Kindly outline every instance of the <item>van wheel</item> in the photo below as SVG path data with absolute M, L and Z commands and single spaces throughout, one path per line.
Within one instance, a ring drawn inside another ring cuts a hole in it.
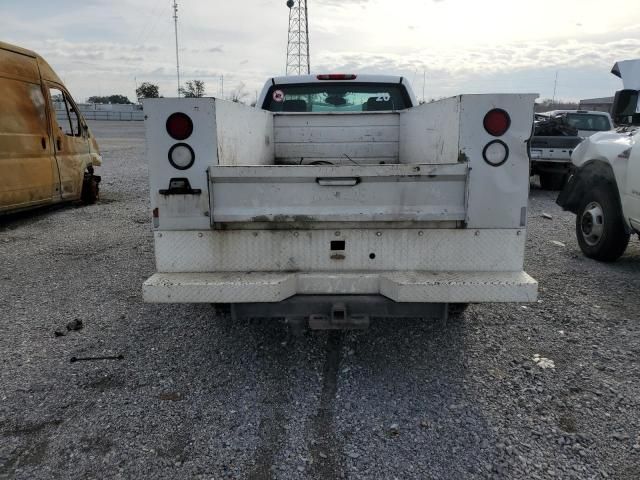
M 89 170 L 84 174 L 82 189 L 81 198 L 82 203 L 87 205 L 94 204 L 98 200 L 99 196 L 99 185 L 101 177 L 93 175 L 93 168 L 89 166 Z
M 567 178 L 567 174 L 549 173 L 539 173 L 541 188 L 544 190 L 561 190 L 566 182 Z
M 628 244 L 630 236 L 625 230 L 624 221 L 617 200 L 613 191 L 605 186 L 597 186 L 585 196 L 576 217 L 576 234 L 580 248 L 587 257 L 606 262 L 616 261 L 624 252 Z

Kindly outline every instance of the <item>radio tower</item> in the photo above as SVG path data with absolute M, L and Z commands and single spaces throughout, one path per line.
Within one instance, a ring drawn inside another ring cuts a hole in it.
M 173 9 L 174 13 L 173 17 L 174 21 L 175 37 L 176 63 L 177 75 L 177 83 L 178 85 L 177 94 L 179 98 L 181 95 L 180 67 L 179 60 L 178 37 L 178 7 L 177 0 L 173 0 Z
M 308 31 L 308 19 L 307 0 L 287 0 L 286 4 L 289 9 L 289 20 L 286 71 L 286 75 L 299 75 L 310 74 L 309 36 Z

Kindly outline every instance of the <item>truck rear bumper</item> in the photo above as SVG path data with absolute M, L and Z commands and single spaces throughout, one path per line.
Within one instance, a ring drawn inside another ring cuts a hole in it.
M 531 302 L 537 300 L 537 282 L 524 271 L 512 272 L 448 272 L 397 271 L 393 272 L 342 273 L 230 272 L 198 273 L 156 273 L 143 284 L 143 297 L 145 302 L 156 303 L 269 303 L 280 302 L 296 295 L 380 295 L 397 302 L 448 303 L 515 302 Z

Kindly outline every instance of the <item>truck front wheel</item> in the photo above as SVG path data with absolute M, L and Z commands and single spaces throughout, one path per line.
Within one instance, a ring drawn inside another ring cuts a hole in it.
M 608 262 L 617 260 L 624 252 L 628 244 L 630 235 L 625 230 L 623 218 L 614 193 L 609 189 L 603 186 L 597 186 L 585 196 L 576 217 L 576 233 L 578 242 L 581 249 L 586 256 L 597 260 Z
M 99 184 L 102 178 L 93 174 L 93 167 L 90 165 L 84 175 L 81 194 L 81 200 L 83 204 L 88 205 L 94 204 L 98 200 L 99 196 Z

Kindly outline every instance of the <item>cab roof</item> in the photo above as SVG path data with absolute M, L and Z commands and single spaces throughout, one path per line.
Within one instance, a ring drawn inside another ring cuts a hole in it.
M 548 116 L 553 116 L 561 114 L 570 113 L 581 114 L 600 115 L 610 117 L 608 112 L 589 110 L 585 110 L 579 109 L 575 110 L 569 109 L 559 109 L 551 111 L 541 112 L 541 113 Z
M 334 83 L 352 83 L 356 82 L 363 83 L 404 83 L 406 80 L 401 76 L 362 74 L 353 74 L 357 78 L 349 79 L 331 79 L 330 81 Z M 280 84 L 295 84 L 322 83 L 328 81 L 318 79 L 318 77 L 324 74 L 316 74 L 312 75 L 306 75 L 284 76 L 273 77 L 271 83 Z

